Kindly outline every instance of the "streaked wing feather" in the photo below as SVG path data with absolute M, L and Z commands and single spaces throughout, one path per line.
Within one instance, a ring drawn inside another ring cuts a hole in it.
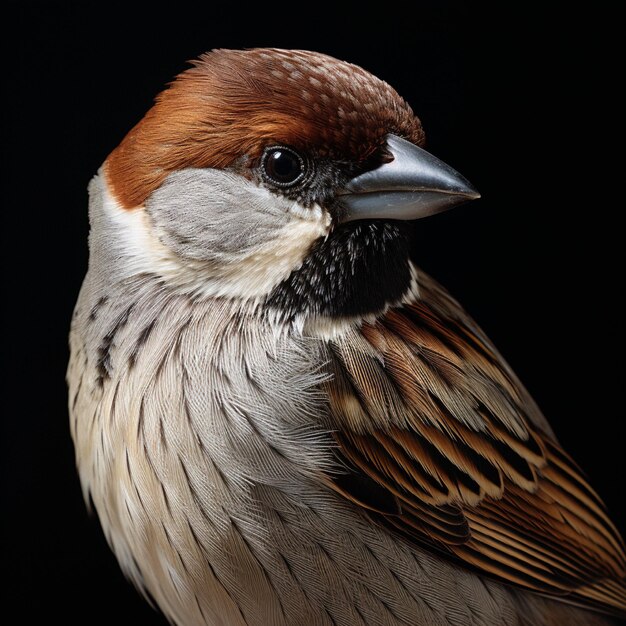
M 338 491 L 402 534 L 448 557 L 508 583 L 620 615 L 626 615 L 626 561 L 623 542 L 607 515 L 605 507 L 578 467 L 560 447 L 538 408 L 483 333 L 439 285 L 422 275 L 420 300 L 388 311 L 385 316 L 330 342 L 332 379 L 326 383 L 337 450 L 348 469 L 334 484 Z

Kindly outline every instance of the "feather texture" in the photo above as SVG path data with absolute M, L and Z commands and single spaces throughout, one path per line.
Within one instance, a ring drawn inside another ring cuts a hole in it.
M 387 84 L 357 67 L 318 53 L 267 49 L 244 50 L 218 50 L 205 54 L 158 96 L 156 104 L 109 156 L 105 165 L 115 195 L 123 206 L 130 209 L 140 206 L 172 171 L 188 168 L 226 168 L 244 156 L 253 161 L 261 155 L 264 146 L 279 143 L 302 149 L 316 149 L 320 156 L 367 160 L 381 144 L 384 135 L 392 129 L 419 144 L 424 140 L 423 128 L 405 101 Z
M 623 542 L 582 472 L 559 445 L 533 401 L 488 340 L 462 310 L 434 281 L 421 275 L 419 300 L 392 310 L 376 322 L 366 323 L 331 343 L 331 379 L 324 383 L 330 399 L 332 420 L 338 452 L 350 469 L 337 485 L 337 490 L 401 533 L 451 559 L 511 584 L 626 616 L 626 561 Z M 362 498 L 364 476 L 394 497 L 397 510 L 387 502 L 384 507 Z M 358 478 L 351 493 L 351 474 Z

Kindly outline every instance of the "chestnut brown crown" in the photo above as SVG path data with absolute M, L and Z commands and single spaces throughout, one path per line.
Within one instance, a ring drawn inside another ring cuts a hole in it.
M 315 52 L 272 49 L 216 50 L 203 55 L 173 81 L 157 98 L 155 104 L 109 156 L 105 164 L 105 170 L 114 195 L 124 208 L 140 207 L 171 171 L 187 168 L 226 168 L 241 160 L 256 165 L 265 147 L 274 144 L 288 145 L 312 155 L 361 163 L 383 145 L 386 133 L 399 135 L 418 145 L 423 144 L 424 136 L 421 124 L 408 105 L 388 84 L 355 65 Z

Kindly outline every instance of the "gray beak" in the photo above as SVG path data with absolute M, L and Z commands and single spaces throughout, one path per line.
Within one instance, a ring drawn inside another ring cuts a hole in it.
M 426 151 L 395 135 L 389 134 L 387 138 L 387 148 L 393 157 L 393 160 L 350 180 L 344 188 L 338 193 L 346 211 L 342 217 L 342 222 L 364 219 L 382 219 L 413 220 L 425 217 L 451 208 L 464 202 L 481 197 L 476 189 L 462 176 L 452 168 Z

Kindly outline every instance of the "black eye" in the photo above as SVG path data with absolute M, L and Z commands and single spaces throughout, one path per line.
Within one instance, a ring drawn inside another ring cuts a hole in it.
M 264 176 L 271 182 L 282 187 L 290 186 L 296 183 L 304 176 L 305 170 L 305 163 L 301 156 L 289 148 L 278 146 L 274 146 L 266 149 L 262 159 L 262 168 Z

